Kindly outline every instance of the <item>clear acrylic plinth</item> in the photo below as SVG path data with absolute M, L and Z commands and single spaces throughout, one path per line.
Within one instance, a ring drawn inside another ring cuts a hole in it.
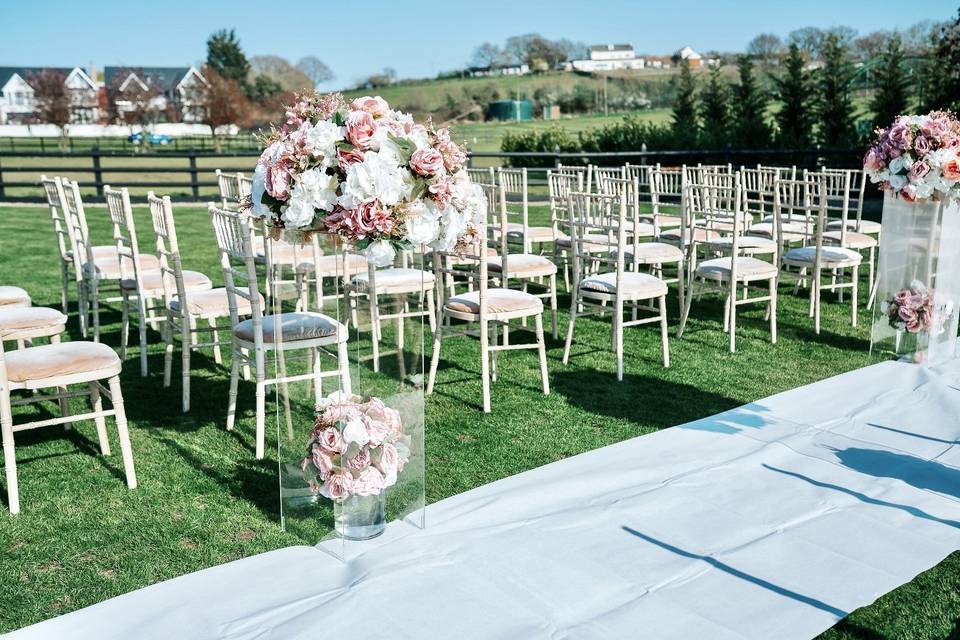
M 895 358 L 920 364 L 938 364 L 957 356 L 958 304 L 960 300 L 960 202 L 954 199 L 911 202 L 896 197 L 888 191 L 884 197 L 882 227 L 879 252 L 878 279 L 871 334 L 871 353 L 882 358 Z M 929 323 L 914 323 L 911 331 L 897 313 L 894 297 L 901 291 L 926 293 L 931 298 Z
M 273 412 L 268 418 L 268 438 L 275 437 L 278 462 L 281 526 L 289 533 L 345 561 L 383 539 L 382 532 L 405 527 L 424 528 L 424 333 L 429 330 L 427 296 L 433 296 L 432 276 L 423 270 L 423 254 L 419 250 L 400 253 L 392 267 L 376 268 L 365 264 L 361 254 L 326 234 L 307 239 L 288 233 L 278 242 L 267 241 L 282 259 L 271 259 L 269 313 L 285 313 L 286 331 L 274 330 L 272 338 L 285 347 L 282 358 L 273 358 L 269 376 L 302 378 L 269 388 Z M 366 494 L 332 499 L 317 475 L 317 466 L 304 465 L 304 459 L 314 460 L 309 449 L 318 409 L 330 402 L 339 403 L 348 398 L 360 404 L 380 398 L 391 416 L 398 415 L 401 435 L 394 429 L 379 446 L 359 445 L 354 433 L 339 455 L 326 456 L 320 464 L 333 463 L 334 472 L 350 476 L 342 485 L 357 484 Z M 293 349 L 306 332 L 293 314 L 307 312 L 306 323 L 316 323 L 318 313 L 339 324 L 347 339 L 344 347 L 335 342 L 312 349 Z M 384 444 L 393 444 L 402 465 L 393 476 L 383 461 Z M 371 485 L 363 473 L 373 469 L 376 482 Z M 389 484 L 379 493 L 370 494 L 379 484 Z M 396 286 L 399 280 L 411 284 Z

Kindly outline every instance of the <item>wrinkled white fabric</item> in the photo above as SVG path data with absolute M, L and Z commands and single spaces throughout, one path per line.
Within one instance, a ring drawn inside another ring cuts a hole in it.
M 357 638 L 627 638 L 796 639 L 813 637 L 843 617 L 934 565 L 960 546 L 960 364 L 934 370 L 890 361 L 761 400 L 721 414 L 579 455 L 466 492 L 429 506 L 425 531 L 394 522 L 381 538 L 351 547 L 355 554 L 347 564 L 311 547 L 295 547 L 257 556 L 161 583 L 11 634 L 11 640 L 114 638 L 314 639 L 331 633 Z

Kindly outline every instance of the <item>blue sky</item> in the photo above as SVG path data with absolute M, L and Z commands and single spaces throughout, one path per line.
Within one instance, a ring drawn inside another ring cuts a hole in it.
M 508 36 L 536 31 L 550 38 L 565 37 L 591 44 L 626 41 L 642 53 L 669 54 L 687 44 L 699 50 L 741 51 L 756 33 L 771 32 L 784 36 L 796 27 L 848 25 L 863 33 L 879 29 L 904 28 L 923 19 L 945 20 L 956 12 L 956 2 L 941 0 L 802 1 L 752 0 L 731 1 L 519 0 L 426 1 L 366 0 L 284 2 L 276 0 L 166 0 L 159 2 L 104 0 L 0 0 L 0 65 L 97 65 L 164 66 L 197 64 L 205 58 L 205 40 L 211 32 L 224 27 L 236 28 L 246 55 L 272 54 L 295 60 L 304 55 L 317 55 L 338 74 L 329 89 L 347 85 L 389 65 L 402 77 L 430 77 L 439 71 L 463 67 L 475 46 L 484 41 L 502 43 Z

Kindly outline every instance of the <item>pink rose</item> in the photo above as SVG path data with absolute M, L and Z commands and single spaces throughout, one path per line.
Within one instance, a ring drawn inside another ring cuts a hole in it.
M 332 472 L 334 468 L 332 457 L 329 452 L 325 451 L 322 446 L 314 445 L 311 455 L 311 461 L 316 468 L 321 478 L 326 479 Z
M 399 412 L 387 406 L 378 398 L 374 397 L 368 402 L 365 414 L 365 420 L 372 444 L 376 446 L 390 438 L 402 433 L 402 426 Z
M 374 229 L 384 234 L 389 234 L 394 230 L 396 223 L 395 218 L 383 206 L 374 210 L 372 218 L 372 224 Z
M 924 135 L 934 140 L 939 139 L 949 131 L 950 125 L 948 119 L 932 115 L 919 126 Z
M 361 150 L 365 150 L 369 149 L 372 142 L 377 131 L 378 126 L 371 114 L 365 111 L 352 111 L 347 115 L 346 122 L 346 135 L 351 144 Z
M 320 493 L 326 497 L 335 500 L 339 500 L 346 497 L 353 491 L 355 492 L 354 486 L 355 482 L 348 474 L 342 473 L 334 473 L 326 478 L 322 487 Z
M 327 450 L 334 453 L 343 453 L 345 446 L 340 430 L 333 427 L 327 427 L 317 437 L 318 442 Z
M 927 154 L 931 149 L 930 141 L 926 136 L 920 135 L 915 138 L 913 145 L 916 154 L 921 157 Z
M 358 471 L 361 471 L 371 465 L 371 459 L 369 451 L 367 447 L 361 447 L 351 459 L 347 461 L 347 466 L 351 469 Z
M 376 118 L 380 118 L 386 115 L 390 110 L 386 101 L 381 96 L 363 96 L 352 101 L 350 105 L 351 110 L 360 111 L 365 112 Z
M 871 147 L 864 158 L 864 168 L 873 171 L 879 171 L 884 168 L 885 164 L 883 155 L 877 147 Z
M 279 200 L 286 200 L 289 195 L 290 182 L 292 178 L 286 163 L 278 163 L 268 169 L 265 179 L 265 189 L 270 195 Z
M 444 209 L 450 202 L 453 195 L 453 183 L 447 176 L 442 174 L 435 177 L 428 186 L 428 191 L 433 200 L 438 204 L 439 208 Z
M 916 187 L 911 183 L 906 184 L 899 193 L 903 198 L 909 202 L 914 202 L 916 199 Z
M 345 173 L 350 165 L 363 161 L 363 153 L 355 149 L 347 150 L 340 147 L 337 152 L 337 156 L 339 168 Z
M 360 411 L 357 404 L 350 402 L 335 402 L 326 406 L 321 418 L 324 422 L 331 425 L 335 424 L 339 421 L 349 422 L 360 417 Z
M 377 467 L 384 476 L 384 484 L 386 488 L 396 483 L 398 474 L 401 468 L 399 451 L 391 444 L 384 444 L 380 449 L 380 454 L 376 463 Z
M 410 166 L 413 171 L 423 176 L 433 176 L 439 173 L 444 167 L 444 156 L 438 151 L 431 148 L 416 150 L 412 155 L 410 162 Z
M 898 315 L 900 319 L 906 322 L 916 321 L 916 313 L 913 309 L 906 305 L 898 307 Z
M 912 143 L 913 134 L 909 124 L 909 118 L 899 117 L 888 132 L 888 138 L 892 144 L 902 150 L 909 149 Z
M 943 178 L 949 180 L 960 180 L 960 161 L 955 158 L 942 164 L 941 169 Z
M 901 289 L 895 293 L 893 297 L 893 301 L 899 306 L 906 304 L 910 296 L 910 291 L 906 289 Z
M 930 168 L 924 161 L 915 161 L 908 174 L 908 179 L 914 183 L 923 179 L 929 172 Z
M 387 129 L 396 136 L 402 136 L 405 132 L 402 124 L 391 118 L 383 118 L 378 121 L 378 125 Z
M 367 466 L 352 482 L 352 490 L 355 495 L 362 496 L 370 496 L 379 495 L 385 488 L 384 476 L 378 469 L 372 466 Z
M 462 151 L 458 145 L 449 141 L 440 144 L 437 148 L 443 156 L 444 165 L 448 171 L 452 173 L 458 171 L 466 161 L 466 154 Z

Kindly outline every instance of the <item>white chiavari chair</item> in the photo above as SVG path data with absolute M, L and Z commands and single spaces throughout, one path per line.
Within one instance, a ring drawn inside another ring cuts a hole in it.
M 579 176 L 582 190 L 591 193 L 594 187 L 593 170 L 593 165 L 565 165 L 561 163 L 557 163 L 555 167 L 555 173 L 575 175 Z
M 856 250 L 828 242 L 826 237 L 830 196 L 829 185 L 831 178 L 823 173 L 805 172 L 801 181 L 778 181 L 776 202 L 781 218 L 784 209 L 802 209 L 793 215 L 804 214 L 808 222 L 806 226 L 807 234 L 801 246 L 784 251 L 781 266 L 782 273 L 788 273 L 786 266 L 798 269 L 798 273 L 791 273 L 797 280 L 795 291 L 805 284 L 810 285 L 808 315 L 814 319 L 815 333 L 820 334 L 822 291 L 835 291 L 839 293 L 848 288 L 851 292 L 851 325 L 857 326 L 857 307 L 859 270 L 863 257 Z M 823 282 L 828 276 L 830 282 Z
M 0 419 L 9 509 L 12 515 L 20 511 L 18 476 L 15 448 L 15 432 L 55 425 L 68 426 L 74 422 L 93 419 L 95 423 L 102 455 L 110 455 L 110 447 L 105 418 L 113 416 L 117 427 L 127 485 L 134 490 L 137 484 L 119 377 L 122 367 L 122 361 L 110 347 L 94 342 L 60 342 L 58 329 L 62 330 L 66 319 L 61 315 L 63 322 L 52 327 L 8 327 L 0 337 Z M 13 420 L 13 407 L 56 400 L 59 404 L 61 416 L 17 424 Z M 39 335 L 48 335 L 52 341 L 48 344 L 4 352 L 3 341 L 23 342 Z M 68 399 L 90 397 L 92 412 L 73 415 L 67 410 Z M 19 390 L 34 391 L 32 395 L 12 399 L 11 392 Z M 105 395 L 114 407 L 108 410 L 104 409 L 101 398 Z M 86 390 L 69 391 L 67 386 L 85 384 Z M 36 393 L 46 389 L 57 390 L 49 394 Z M 102 380 L 107 380 L 107 387 L 102 384 Z
M 61 306 L 63 313 L 68 313 L 68 305 L 70 277 L 70 270 L 73 263 L 68 226 L 64 218 L 62 184 L 58 178 L 49 178 L 45 175 L 41 175 L 41 184 L 44 189 L 52 220 L 60 259 L 61 285 Z
M 433 347 L 426 391 L 428 395 L 433 393 L 443 337 L 469 334 L 456 326 L 444 326 L 448 320 L 458 320 L 479 325 L 481 357 L 482 403 L 484 412 L 491 412 L 490 384 L 492 359 L 492 381 L 497 379 L 496 354 L 500 351 L 524 349 L 538 349 L 543 394 L 549 394 L 549 385 L 543 324 L 543 304 L 541 299 L 523 291 L 488 286 L 487 232 L 480 229 L 477 249 L 461 254 L 438 251 L 432 253 L 435 277 L 438 282 L 447 274 L 468 278 L 473 284 L 470 291 L 444 298 L 440 307 L 440 321 L 436 323 L 433 338 Z M 532 343 L 508 342 L 510 320 L 521 320 L 534 317 L 536 341 Z M 498 186 L 478 183 L 477 188 L 482 189 L 488 206 L 498 201 Z M 490 338 L 491 324 L 504 326 L 504 342 L 498 345 L 495 328 L 492 344 Z M 499 208 L 499 226 L 505 230 L 507 222 L 505 211 Z M 506 265 L 509 273 L 509 257 L 506 257 Z M 445 293 L 445 287 L 439 290 Z
M 301 381 L 313 381 L 317 403 L 322 399 L 321 378 L 334 376 L 339 377 L 342 391 L 350 396 L 351 388 L 347 344 L 348 331 L 342 323 L 324 314 L 306 311 L 265 314 L 261 302 L 253 245 L 253 222 L 248 214 L 223 210 L 212 203 L 208 207 L 217 241 L 229 304 L 232 332 L 231 376 L 226 430 L 233 430 L 235 424 L 236 404 L 241 366 L 249 366 L 255 371 L 256 393 L 256 434 L 255 455 L 258 460 L 264 456 L 266 387 Z M 284 354 L 288 351 L 308 351 L 312 371 L 304 374 L 285 375 Z M 322 372 L 320 357 L 325 354 L 337 360 L 336 371 Z M 277 361 L 277 376 L 268 378 L 268 356 L 272 351 Z M 241 321 L 239 312 L 248 306 L 251 318 Z M 288 433 L 291 429 L 289 409 L 287 410 Z M 269 239 L 264 248 L 269 255 L 271 247 Z M 335 348 L 336 353 L 328 353 L 326 347 Z
M 139 348 L 141 375 L 145 377 L 148 373 L 147 342 L 147 324 L 156 329 L 161 327 L 165 335 L 168 328 L 165 324 L 168 318 L 165 300 L 165 291 L 174 287 L 175 283 L 161 269 L 160 259 L 151 253 L 141 253 L 128 191 L 125 187 L 118 190 L 105 185 L 104 191 L 120 262 L 120 287 L 122 295 L 122 313 L 120 357 L 125 360 L 129 339 L 130 311 L 134 308 L 137 313 L 139 333 Z M 212 281 L 205 275 L 196 271 L 182 271 L 186 291 L 200 291 L 212 288 Z
M 467 173 L 472 183 L 487 184 L 495 184 L 495 168 L 492 166 L 488 167 L 467 167 Z
M 505 193 L 508 209 L 508 239 L 515 244 L 519 244 L 522 248 L 520 253 L 532 254 L 536 245 L 539 253 L 543 253 L 544 244 L 554 243 L 555 238 L 552 226 L 539 226 L 530 224 L 529 213 L 529 186 L 527 168 L 513 169 L 498 168 L 494 176 L 494 184 L 499 184 Z M 509 217 L 516 218 L 517 216 L 514 210 L 518 205 L 520 222 L 510 221 Z
M 709 239 L 718 227 L 730 229 L 729 255 L 708 259 L 701 262 L 692 270 L 694 284 L 689 291 L 677 336 L 682 336 L 690 311 L 694 295 L 693 286 L 700 284 L 700 294 L 707 288 L 725 295 L 724 328 L 730 335 L 730 352 L 736 352 L 736 333 L 737 307 L 748 304 L 766 303 L 772 343 L 776 344 L 776 315 L 778 268 L 778 255 L 774 251 L 772 263 L 746 254 L 740 244 L 743 239 L 742 191 L 739 180 L 739 176 L 735 176 L 733 185 L 687 183 L 684 187 L 684 198 L 690 211 L 695 212 L 694 232 L 704 230 Z M 748 287 L 752 282 L 768 282 L 769 291 L 767 295 L 750 297 Z M 739 294 L 742 285 L 743 297 Z
M 558 320 L 556 280 L 557 270 L 556 264 L 544 256 L 527 252 L 511 253 L 509 249 L 510 229 L 509 215 L 506 198 L 507 190 L 503 187 L 506 177 L 502 172 L 499 176 L 500 183 L 493 188 L 485 190 L 485 194 L 491 199 L 487 204 L 487 226 L 488 250 L 492 245 L 496 255 L 488 256 L 487 266 L 490 277 L 498 279 L 498 285 L 505 288 L 510 288 L 510 281 L 518 281 L 523 291 L 529 293 L 530 284 L 541 287 L 543 291 L 534 295 L 550 303 L 552 336 L 556 339 L 558 335 Z M 506 234 L 500 224 L 501 219 L 507 220 Z
M 551 224 L 554 235 L 554 248 L 553 259 L 554 263 L 562 265 L 565 289 L 570 292 L 569 254 L 570 238 L 568 231 L 568 218 L 566 210 L 568 193 L 572 191 L 583 191 L 585 186 L 583 173 L 561 173 L 548 170 L 547 175 Z
M 572 253 L 574 278 L 569 321 L 563 357 L 564 364 L 568 363 L 577 316 L 612 312 L 612 344 L 616 359 L 617 381 L 623 379 L 624 328 L 643 324 L 660 323 L 664 367 L 669 367 L 669 345 L 666 309 L 667 283 L 651 274 L 626 270 L 628 194 L 622 191 L 616 194 L 569 193 L 567 211 L 573 240 Z M 598 267 L 593 274 L 584 274 L 583 264 L 593 263 Z M 623 318 L 626 305 L 633 309 L 634 316 L 630 321 Z M 657 314 L 640 318 L 635 317 L 639 309 Z M 652 300 L 657 300 L 657 308 L 652 307 Z
M 870 288 L 868 300 L 873 296 L 876 254 L 879 248 L 880 222 L 862 219 L 863 198 L 865 189 L 865 173 L 861 170 L 823 169 L 820 173 L 824 175 L 827 185 L 828 201 L 826 229 L 823 235 L 825 244 L 852 249 L 866 255 Z M 843 290 L 839 292 L 841 302 Z

